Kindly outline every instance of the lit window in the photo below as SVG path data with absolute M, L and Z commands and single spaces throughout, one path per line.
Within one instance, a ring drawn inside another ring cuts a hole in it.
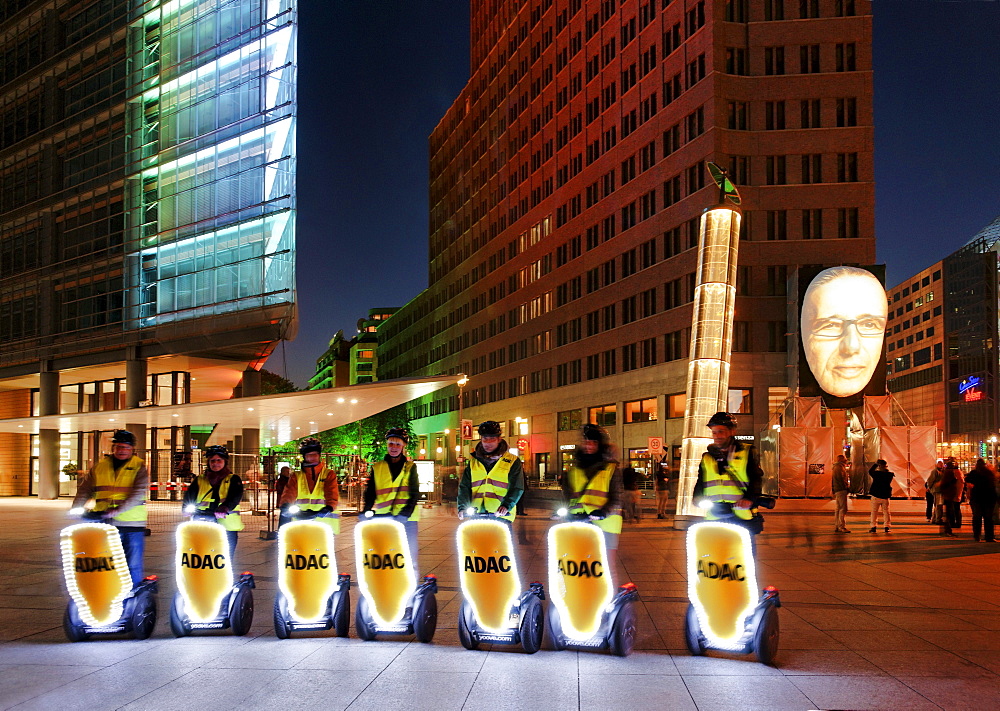
M 655 421 L 657 418 L 657 402 L 656 398 L 650 398 L 625 403 L 625 422 L 630 423 Z
M 588 408 L 588 422 L 601 426 L 616 426 L 616 410 L 615 405 L 611 404 Z
M 728 412 L 738 414 L 752 414 L 752 389 L 729 389 L 728 394 Z
M 686 393 L 678 393 L 667 396 L 667 418 L 677 418 L 684 417 L 686 405 Z

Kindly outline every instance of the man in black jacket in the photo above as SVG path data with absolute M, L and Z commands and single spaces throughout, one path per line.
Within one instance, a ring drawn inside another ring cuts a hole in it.
M 871 497 L 871 516 L 869 533 L 876 533 L 879 509 L 883 511 L 885 533 L 891 533 L 891 524 L 889 506 L 889 501 L 892 491 L 892 480 L 895 474 L 888 470 L 886 460 L 880 459 L 869 469 L 869 476 L 873 479 L 868 491 Z

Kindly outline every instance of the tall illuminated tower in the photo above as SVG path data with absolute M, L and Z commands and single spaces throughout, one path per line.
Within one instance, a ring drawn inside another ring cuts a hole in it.
M 710 439 L 704 436 L 707 421 L 716 412 L 727 409 L 735 304 L 739 236 L 742 216 L 737 207 L 740 200 L 728 178 L 709 162 L 710 169 L 720 188 L 719 204 L 705 211 L 701 219 L 687 384 L 687 405 L 685 415 L 676 512 L 679 517 L 691 514 L 691 493 L 698 477 L 699 463 Z

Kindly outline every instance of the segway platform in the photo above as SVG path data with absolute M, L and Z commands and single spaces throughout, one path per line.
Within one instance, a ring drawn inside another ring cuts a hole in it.
M 373 517 L 358 522 L 355 528 L 355 546 L 358 583 L 361 594 L 355 612 L 355 626 L 358 636 L 365 641 L 374 640 L 380 634 L 404 635 L 413 633 L 419 642 L 431 642 L 437 627 L 436 577 L 428 574 L 417 584 L 404 525 L 399 521 L 386 517 Z
M 65 527 L 60 534 L 61 554 L 65 581 L 70 597 L 63 619 L 64 632 L 69 640 L 75 642 L 88 639 L 93 635 L 130 634 L 137 639 L 147 639 L 153 632 L 157 615 L 156 596 L 158 585 L 156 576 L 148 576 L 133 588 L 129 569 L 117 528 L 106 523 L 86 522 Z

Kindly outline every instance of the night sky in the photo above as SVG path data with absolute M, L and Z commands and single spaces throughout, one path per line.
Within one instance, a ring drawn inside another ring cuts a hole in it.
M 403 305 L 427 286 L 428 135 L 469 78 L 468 0 L 304 0 L 299 3 L 298 264 L 299 333 L 296 341 L 286 344 L 287 364 L 279 347 L 266 366 L 304 387 L 327 343 L 338 329 L 353 336 L 357 320 L 373 307 Z M 996 41 L 1000 33 L 1000 3 L 996 0 L 877 0 L 873 2 L 876 135 L 876 231 L 879 261 L 887 264 L 888 285 L 894 285 L 953 251 L 1000 213 L 997 186 L 1000 169 L 1000 65 Z

